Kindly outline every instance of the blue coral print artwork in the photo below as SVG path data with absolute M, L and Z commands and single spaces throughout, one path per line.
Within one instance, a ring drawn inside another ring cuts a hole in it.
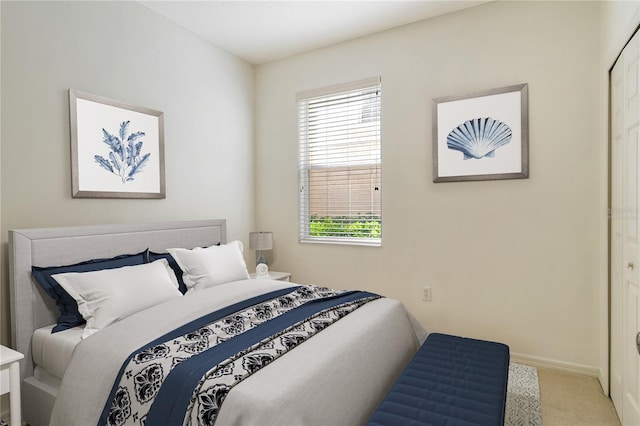
M 122 184 L 133 181 L 136 175 L 143 172 L 145 166 L 149 161 L 151 153 L 142 154 L 143 141 L 139 139 L 145 136 L 145 132 L 139 131 L 128 134 L 128 129 L 131 121 L 125 121 L 120 124 L 119 135 L 113 135 L 103 128 L 103 142 L 111 148 L 107 159 L 101 155 L 95 155 L 94 158 L 98 166 L 115 175 L 121 179 Z
M 495 150 L 511 142 L 512 136 L 512 129 L 506 124 L 490 117 L 468 120 L 454 128 L 447 137 L 447 147 L 450 149 L 460 151 L 463 155 L 464 160 L 490 158 L 495 157 Z

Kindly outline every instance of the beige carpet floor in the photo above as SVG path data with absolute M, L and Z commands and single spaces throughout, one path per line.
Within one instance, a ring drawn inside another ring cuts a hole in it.
M 619 426 L 620 422 L 610 399 L 604 394 L 597 378 L 561 372 L 549 369 L 538 368 L 540 388 L 543 426 Z

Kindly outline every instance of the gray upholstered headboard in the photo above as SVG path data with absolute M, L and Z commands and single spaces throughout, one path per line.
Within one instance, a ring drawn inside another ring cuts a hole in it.
M 25 355 L 25 361 L 21 363 L 21 378 L 27 378 L 33 374 L 33 366 L 31 354 L 31 339 L 34 329 L 55 323 L 59 312 L 56 305 L 31 277 L 31 266 L 55 266 L 71 264 L 90 259 L 110 257 L 120 254 L 137 253 L 147 248 L 157 252 L 164 252 L 166 248 L 177 247 L 192 248 L 198 246 L 206 246 L 218 243 L 226 243 L 226 220 L 203 220 L 146 224 L 106 225 L 14 230 L 9 231 L 9 255 L 10 291 L 12 318 L 12 343 L 14 348 Z

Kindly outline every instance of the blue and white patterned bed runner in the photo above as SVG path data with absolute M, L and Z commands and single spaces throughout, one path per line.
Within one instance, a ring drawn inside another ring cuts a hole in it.
M 308 285 L 287 288 L 252 298 L 204 316 L 169 333 L 144 346 L 129 356 L 120 371 L 99 421 L 99 425 L 212 425 L 228 392 L 241 381 L 326 327 L 363 305 L 380 297 L 372 293 L 356 291 L 340 291 Z

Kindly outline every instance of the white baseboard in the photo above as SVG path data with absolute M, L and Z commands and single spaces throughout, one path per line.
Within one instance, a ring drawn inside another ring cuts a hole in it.
M 522 364 L 529 365 L 535 367 L 546 368 L 576 374 L 584 375 L 592 377 L 599 378 L 600 374 L 600 370 L 595 367 L 580 364 L 572 363 L 550 359 L 512 352 L 510 355 L 511 357 L 511 361 Z

